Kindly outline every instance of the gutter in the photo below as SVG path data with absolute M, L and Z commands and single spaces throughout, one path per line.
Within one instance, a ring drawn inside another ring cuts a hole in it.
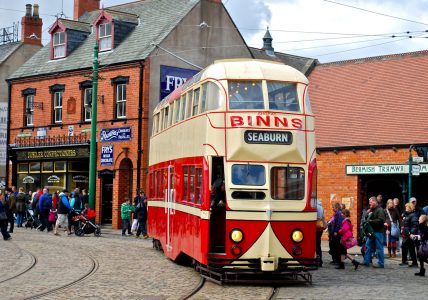
M 138 141 L 137 152 L 137 189 L 140 189 L 141 187 L 140 183 L 141 179 L 141 162 L 142 148 L 141 150 L 142 144 L 142 129 L 143 99 L 143 85 L 144 61 L 143 61 L 139 63 L 139 97 L 138 102 L 139 100 L 138 109 L 138 132 L 137 137 Z
M 7 127 L 6 146 L 6 166 L 5 183 L 5 187 L 8 187 L 9 185 L 9 143 L 10 133 L 10 129 L 11 103 L 11 93 L 12 95 L 11 87 L 11 83 L 9 80 L 5 80 L 7 81 L 8 91 L 8 106 L 7 123 Z

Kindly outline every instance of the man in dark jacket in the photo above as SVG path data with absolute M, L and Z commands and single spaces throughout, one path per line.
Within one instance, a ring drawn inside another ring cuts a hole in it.
M 384 268 L 384 249 L 383 245 L 384 227 L 385 219 L 386 221 L 384 210 L 380 207 L 376 197 L 371 197 L 369 200 L 369 210 L 367 216 L 367 221 L 372 228 L 374 233 L 372 237 L 366 239 L 366 251 L 364 257 L 364 265 L 369 266 L 371 261 L 372 255 L 375 249 L 377 254 L 378 260 L 378 265 L 373 265 L 373 267 Z
M 49 212 L 52 207 L 52 197 L 49 193 L 48 189 L 44 187 L 43 192 L 43 193 L 39 200 L 38 205 L 39 212 L 40 216 L 40 220 L 42 224 L 39 230 L 43 232 L 46 227 L 48 232 L 52 231 L 52 227 L 49 221 L 48 222 Z
M 143 238 L 147 239 L 148 238 L 147 231 L 147 199 L 143 190 L 139 190 L 139 195 L 135 198 L 136 205 L 134 213 L 137 219 L 139 224 L 136 235 L 136 238 L 140 238 L 139 237 L 141 233 L 143 234 Z
M 23 222 L 26 209 L 27 196 L 26 195 L 24 192 L 24 190 L 21 186 L 19 189 L 19 191 L 16 197 L 16 209 L 15 213 L 16 217 L 17 227 L 23 227 Z
M 5 203 L 6 209 L 6 213 L 8 218 L 7 223 L 9 223 L 9 233 L 13 233 L 14 228 L 14 224 L 15 220 L 14 215 L 16 208 L 16 200 L 15 196 L 10 188 L 7 188 L 6 190 L 6 194 L 5 198 L 6 202 Z

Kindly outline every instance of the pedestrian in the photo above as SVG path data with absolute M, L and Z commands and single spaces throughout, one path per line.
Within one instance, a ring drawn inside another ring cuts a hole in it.
M 332 258 L 331 264 L 340 264 L 340 236 L 339 231 L 342 225 L 343 219 L 341 208 L 341 203 L 335 202 L 332 206 L 333 213 L 332 217 L 328 223 L 329 241 L 329 246 L 330 250 L 329 252 Z
M 415 197 L 411 197 L 409 200 L 409 203 L 412 203 L 414 206 L 416 215 L 419 220 L 420 215 L 421 215 L 425 214 L 424 210 L 420 207 L 417 204 L 417 199 Z
M 69 194 L 68 190 L 64 189 L 59 195 L 60 199 L 58 203 L 58 205 L 57 214 L 58 214 L 54 231 L 54 235 L 60 235 L 58 232 L 59 226 L 66 229 L 68 235 L 72 235 L 68 227 L 68 214 L 71 210 L 71 209 L 68 198 Z
M 369 200 L 369 209 L 367 217 L 367 222 L 371 227 L 373 231 L 372 236 L 366 239 L 366 251 L 364 255 L 364 266 L 370 266 L 372 259 L 372 253 L 374 253 L 374 249 L 376 246 L 376 252 L 378 260 L 378 264 L 372 267 L 379 268 L 384 268 L 384 255 L 383 242 L 384 230 L 385 216 L 384 211 L 379 205 L 379 203 L 376 197 L 371 197 Z
M 403 266 L 416 267 L 418 266 L 416 254 L 416 246 L 413 239 L 412 240 L 411 235 L 417 235 L 419 231 L 419 224 L 417 214 L 414 207 L 413 203 L 407 203 L 405 206 L 405 212 L 403 215 L 403 225 L 402 234 L 403 238 L 402 247 L 402 262 L 398 265 Z M 408 265 L 407 256 L 410 252 L 410 257 L 412 261 L 412 264 Z
M 8 220 L 6 206 L 4 205 L 5 201 L 3 200 L 4 201 L 0 201 L 0 230 L 2 234 L 4 240 L 9 240 L 11 239 L 11 235 L 7 232 Z
M 88 194 L 86 189 L 82 189 L 82 201 L 84 208 L 86 203 L 87 205 L 89 201 L 88 200 Z
M 139 224 L 138 223 L 138 219 L 135 211 L 134 210 L 132 223 L 131 227 L 131 231 L 132 233 L 136 233 L 138 229 Z M 137 192 L 137 195 L 134 199 L 134 200 L 133 204 L 135 208 L 136 207 L 140 201 L 140 189 L 137 189 L 136 194 Z
M 5 200 L 6 212 L 8 219 L 7 223 L 9 223 L 9 228 L 8 232 L 13 234 L 15 219 L 14 215 L 16 208 L 16 198 L 14 194 L 13 193 L 11 188 L 7 188 L 6 191 Z
M 428 247 L 428 219 L 427 215 L 421 215 L 419 218 L 419 235 L 417 236 L 413 236 L 414 239 L 415 237 L 419 240 L 420 248 L 418 252 L 418 257 L 420 265 L 420 269 L 418 273 L 415 273 L 416 276 L 425 276 L 425 272 L 424 263 L 428 263 L 428 255 L 427 251 Z M 423 246 L 425 250 L 425 251 L 421 249 Z
M 318 266 L 322 267 L 323 263 L 322 256 L 321 244 L 321 240 L 323 233 L 326 228 L 326 223 L 324 210 L 322 206 L 322 202 L 318 199 L 317 200 L 317 213 L 316 234 L 316 251 Z
M 39 219 L 39 213 L 38 202 L 41 196 L 42 194 L 43 196 L 43 192 L 41 188 L 37 188 L 35 195 L 34 194 L 32 199 L 31 206 L 31 207 L 33 211 L 33 218 L 35 219 Z
M 16 197 L 16 209 L 15 213 L 16 217 L 16 221 L 17 227 L 23 227 L 24 215 L 25 215 L 27 198 L 26 194 L 24 192 L 24 188 L 20 186 L 19 191 Z
M 350 219 L 350 212 L 348 209 L 344 209 L 342 212 L 344 219 L 343 219 L 341 228 L 339 232 L 341 238 L 340 249 L 340 255 L 341 253 L 339 265 L 335 269 L 345 269 L 345 265 L 344 262 L 347 257 L 350 260 L 354 266 L 354 270 L 358 270 L 357 269 L 360 263 L 354 259 L 351 255 L 347 253 L 347 249 L 349 249 L 356 245 L 357 245 L 357 241 L 353 235 L 353 227 L 352 223 Z
M 402 208 L 400 204 L 400 200 L 398 198 L 394 198 L 393 200 L 394 208 L 396 208 L 397 209 L 399 213 L 400 225 L 400 230 L 401 232 L 402 222 L 402 218 L 403 212 Z M 399 253 L 401 248 L 402 241 L 402 237 L 400 233 L 397 243 L 397 245 L 396 252 Z
M 386 235 L 388 254 L 389 257 L 396 257 L 397 241 L 399 240 L 400 232 L 399 227 L 400 229 L 400 216 L 398 210 L 394 207 L 393 200 L 389 199 L 387 202 L 385 212 L 386 219 L 385 223 L 386 231 Z
M 52 205 L 55 210 L 57 209 L 57 207 L 59 199 L 59 191 L 57 191 L 53 194 L 52 199 Z
M 43 190 L 43 193 L 38 202 L 38 208 L 41 224 L 40 228 L 38 230 L 43 232 L 46 227 L 48 232 L 52 231 L 52 227 L 50 225 L 49 218 L 49 214 L 50 210 L 52 207 L 52 196 L 49 192 L 48 188 L 45 187 Z
M 378 202 L 378 206 L 381 208 L 385 208 L 384 204 L 383 203 L 383 196 L 380 194 L 378 194 L 376 198 L 377 202 Z
M 131 231 L 131 214 L 134 210 L 134 206 L 130 204 L 132 203 L 131 202 L 129 198 L 125 198 L 125 202 L 121 204 L 121 208 L 122 228 L 122 237 L 123 235 L 124 237 L 127 230 L 129 235 L 133 235 L 133 233 Z
M 141 189 L 139 192 L 138 201 L 137 205 L 135 207 L 134 215 L 135 215 L 138 221 L 138 228 L 136 234 L 136 238 L 139 238 L 140 234 L 143 234 L 143 238 L 146 239 L 148 238 L 147 231 L 147 198 L 145 195 L 144 191 Z

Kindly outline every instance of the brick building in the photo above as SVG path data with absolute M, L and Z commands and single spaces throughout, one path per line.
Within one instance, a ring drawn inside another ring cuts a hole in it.
M 316 118 L 318 178 L 318 196 L 322 201 L 328 217 L 332 214 L 331 203 L 335 201 L 345 203 L 351 210 L 353 224 L 360 221 L 360 215 L 363 207 L 368 207 L 368 197 L 382 194 L 384 203 L 390 198 L 399 198 L 402 204 L 408 201 L 409 187 L 409 154 L 413 157 L 420 157 L 420 176 L 411 176 L 411 195 L 416 197 L 420 206 L 428 205 L 428 190 L 425 188 L 428 182 L 427 150 L 428 146 L 428 129 L 426 125 L 426 117 L 428 113 L 428 91 L 426 87 L 427 76 L 425 71 L 428 67 L 428 51 L 417 52 L 319 64 L 309 76 L 311 101 Z

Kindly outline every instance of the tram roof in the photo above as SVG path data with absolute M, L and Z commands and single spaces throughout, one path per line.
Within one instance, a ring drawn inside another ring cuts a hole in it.
M 202 70 L 175 90 L 158 104 L 154 111 L 155 114 L 166 105 L 180 97 L 182 90 L 186 90 L 198 82 L 208 78 L 220 80 L 226 80 L 230 79 L 237 80 L 259 80 L 263 79 L 268 80 L 276 80 L 292 82 L 298 82 L 308 84 L 308 80 L 304 74 L 292 67 L 279 62 L 275 62 L 266 60 L 250 59 L 225 59 L 216 61 Z

